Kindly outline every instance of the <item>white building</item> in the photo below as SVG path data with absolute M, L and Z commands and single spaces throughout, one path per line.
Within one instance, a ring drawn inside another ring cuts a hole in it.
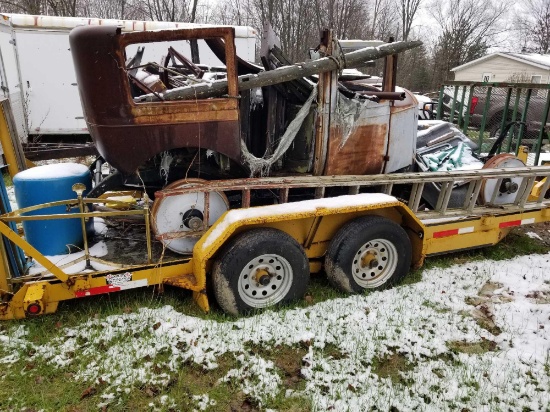
M 508 53 L 500 52 L 488 55 L 451 69 L 455 76 L 454 81 L 461 81 L 484 82 L 510 82 L 533 83 L 550 83 L 550 54 L 544 55 L 533 53 Z

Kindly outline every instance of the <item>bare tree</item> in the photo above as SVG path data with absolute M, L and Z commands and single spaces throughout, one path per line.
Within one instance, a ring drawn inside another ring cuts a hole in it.
M 496 37 L 508 29 L 503 19 L 508 7 L 508 3 L 492 0 L 451 0 L 447 2 L 437 2 L 430 8 L 432 15 L 439 25 L 441 32 L 437 39 L 434 54 L 434 74 L 433 81 L 437 84 L 445 80 L 449 74 L 450 69 L 483 56 L 490 46 L 490 42 L 495 41 Z
M 423 0 L 398 0 L 398 7 L 400 11 L 401 18 L 402 40 L 407 41 L 409 37 L 410 32 L 419 7 Z
M 77 16 L 78 6 L 79 8 L 79 2 L 76 0 L 47 0 L 47 5 L 50 10 L 50 14 L 57 16 L 68 16 L 72 17 Z
M 281 46 L 290 59 L 296 61 L 304 59 L 308 47 L 318 42 L 319 33 L 316 24 L 316 17 L 314 5 L 311 0 L 257 0 L 243 5 L 243 15 L 249 16 L 248 24 L 260 29 L 265 21 L 269 22 L 272 26 L 275 32 L 279 35 L 281 42 Z
M 2 8 L 2 12 L 7 13 L 15 13 L 34 14 L 36 15 L 44 13 L 47 7 L 45 0 L 24 0 L 20 1 L 14 0 L 1 0 L 0 4 Z
M 190 13 L 188 4 L 186 1 L 170 0 L 145 0 L 145 9 L 147 13 L 147 17 L 152 20 L 161 21 L 168 21 L 172 22 L 177 21 L 184 21 L 188 20 Z
M 550 49 L 550 0 L 526 0 L 523 7 L 525 11 L 520 16 L 516 25 L 519 30 L 523 48 L 528 51 L 546 54 Z
M 325 28 L 331 28 L 336 36 L 341 39 L 358 38 L 365 38 L 368 31 L 368 25 L 369 15 L 366 6 L 366 2 L 359 0 L 315 0 L 315 10 L 318 30 Z
M 82 16 L 103 18 L 108 19 L 140 19 L 144 16 L 138 10 L 130 0 L 90 0 L 85 3 L 82 12 Z
M 367 38 L 374 39 L 386 39 L 395 33 L 396 25 L 395 13 L 393 9 L 393 3 L 388 0 L 370 0 L 369 4 L 369 8 L 371 11 L 371 23 Z

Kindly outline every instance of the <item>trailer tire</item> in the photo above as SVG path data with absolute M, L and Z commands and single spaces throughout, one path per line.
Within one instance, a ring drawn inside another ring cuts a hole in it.
M 300 298 L 304 295 L 309 283 L 309 261 L 302 247 L 296 240 L 286 233 L 276 229 L 268 228 L 250 230 L 238 235 L 228 243 L 213 263 L 212 282 L 215 296 L 218 303 L 225 312 L 235 315 L 274 305 L 284 304 Z
M 411 263 L 411 245 L 409 237 L 403 228 L 391 220 L 377 216 L 365 216 L 353 220 L 345 224 L 331 241 L 325 257 L 325 269 L 329 282 L 335 287 L 347 293 L 361 293 L 368 289 L 373 290 L 385 289 L 394 285 L 404 276 L 408 273 Z

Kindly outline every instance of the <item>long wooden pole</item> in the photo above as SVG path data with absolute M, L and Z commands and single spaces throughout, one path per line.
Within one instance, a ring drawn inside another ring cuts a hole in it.
M 238 77 L 238 91 L 272 85 L 310 76 L 319 73 L 347 68 L 354 68 L 362 66 L 368 61 L 399 53 L 422 45 L 422 41 L 409 41 L 407 42 L 395 42 L 376 47 L 370 47 L 345 54 L 341 60 L 331 57 L 326 57 L 308 62 L 281 67 L 274 70 L 244 75 Z M 166 91 L 159 95 L 165 100 L 203 99 L 227 94 L 227 79 L 213 81 L 209 83 L 205 82 Z M 150 94 L 140 97 L 139 101 L 158 101 L 158 96 Z

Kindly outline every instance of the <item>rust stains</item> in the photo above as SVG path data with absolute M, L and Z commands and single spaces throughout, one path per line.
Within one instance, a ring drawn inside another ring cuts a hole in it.
M 346 140 L 342 134 L 342 130 L 339 126 L 331 127 L 330 137 L 325 175 L 352 175 L 375 174 L 381 173 L 384 167 L 386 150 L 387 143 L 388 125 L 384 124 L 370 124 L 358 126 L 352 131 Z
M 132 175 L 143 162 L 164 151 L 176 148 L 205 148 L 223 154 L 240 163 L 240 136 L 239 103 L 237 99 L 230 97 L 202 100 L 138 103 L 134 102 L 129 78 L 131 70 L 126 68 L 126 45 L 192 39 L 221 39 L 225 47 L 228 89 L 229 96 L 238 96 L 236 58 L 233 27 L 225 27 L 168 30 L 122 33 L 119 28 L 111 26 L 85 26 L 75 28 L 70 35 L 70 42 L 80 95 L 89 131 L 100 154 L 115 168 L 124 175 Z

